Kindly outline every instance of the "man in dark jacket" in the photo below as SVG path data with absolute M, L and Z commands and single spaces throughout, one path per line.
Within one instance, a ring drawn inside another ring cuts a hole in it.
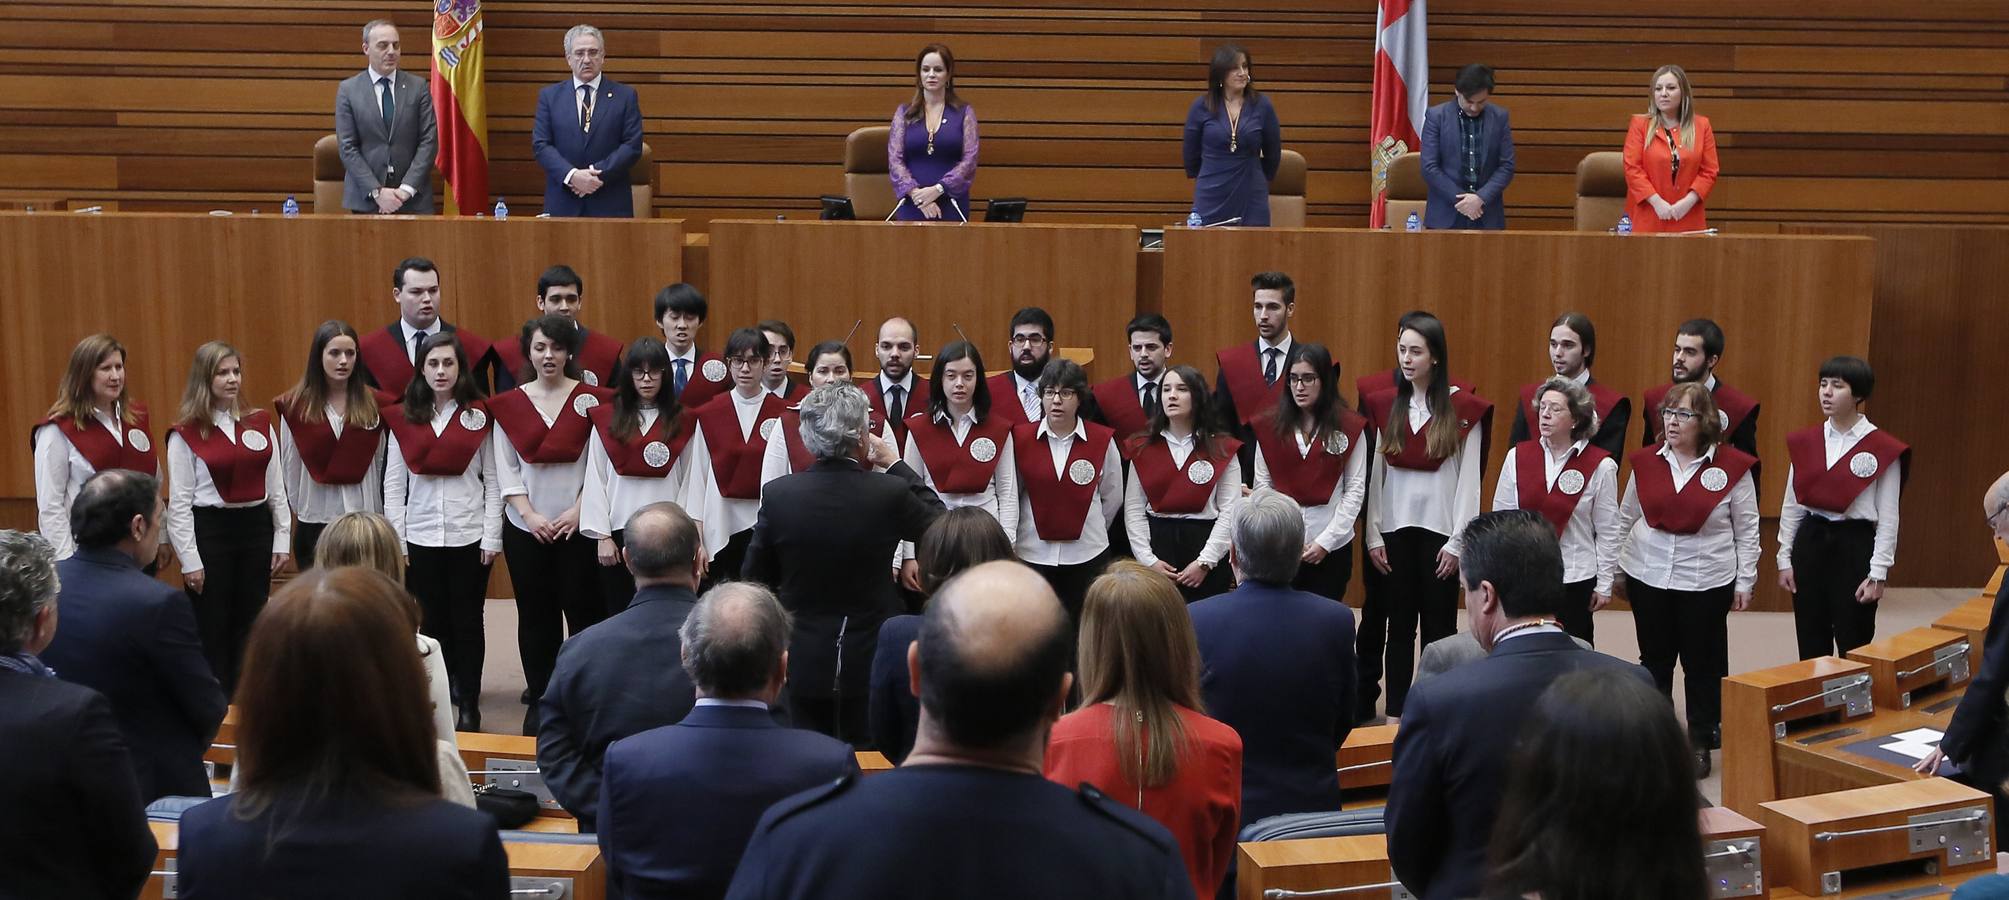
M 1914 767 L 1919 771 L 1936 775 L 1948 760 L 1959 765 L 1958 780 L 1995 795 L 1998 805 L 2009 801 L 2002 784 L 2009 778 L 2009 716 L 2001 699 L 2009 688 L 2009 589 L 1997 592 L 1985 635 L 1982 662 L 1954 713 L 1937 748 Z M 1984 513 L 1997 541 L 2009 541 L 2009 472 L 2005 472 L 1984 493 Z M 1998 846 L 2009 830 L 2000 814 L 1995 819 Z

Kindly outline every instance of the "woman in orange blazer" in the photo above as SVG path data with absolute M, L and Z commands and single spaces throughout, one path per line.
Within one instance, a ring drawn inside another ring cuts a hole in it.
M 1674 64 L 1657 69 L 1651 85 L 1651 101 L 1648 114 L 1633 116 L 1622 154 L 1627 184 L 1626 211 L 1636 232 L 1685 232 L 1708 228 L 1703 207 L 1719 172 L 1716 144 L 1708 118 L 1693 114 L 1690 84 L 1684 69 Z

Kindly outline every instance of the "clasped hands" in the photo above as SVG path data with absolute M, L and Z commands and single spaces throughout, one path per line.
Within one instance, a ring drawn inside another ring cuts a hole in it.
M 1681 199 L 1671 204 L 1656 193 L 1648 195 L 1648 201 L 1658 218 L 1663 221 L 1670 221 L 1683 218 L 1691 211 L 1700 200 L 1692 191 Z
M 923 187 L 918 187 L 908 194 L 908 198 L 927 219 L 940 219 L 942 215 L 939 202 L 945 193 L 945 189 L 941 185 L 937 184 Z
M 597 192 L 603 185 L 602 171 L 596 167 L 591 166 L 574 170 L 567 181 L 567 186 L 576 196 L 585 197 Z

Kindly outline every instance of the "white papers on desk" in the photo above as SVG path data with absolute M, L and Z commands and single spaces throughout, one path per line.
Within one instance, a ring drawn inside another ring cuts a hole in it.
M 1881 749 L 1922 760 L 1936 750 L 1938 742 L 1943 738 L 1943 732 L 1930 728 L 1921 728 L 1892 735 L 1892 742 L 1881 745 Z

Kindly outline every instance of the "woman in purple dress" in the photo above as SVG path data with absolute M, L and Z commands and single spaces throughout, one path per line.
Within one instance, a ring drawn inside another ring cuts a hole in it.
M 892 119 L 888 147 L 889 174 L 895 194 L 902 200 L 895 209 L 895 218 L 905 221 L 931 220 L 955 222 L 968 221 L 970 185 L 974 177 L 978 154 L 977 120 L 972 108 L 957 96 L 954 86 L 954 58 L 948 47 L 931 43 L 918 54 L 916 90 L 912 99 L 898 107 Z
M 1280 126 L 1269 98 L 1255 91 L 1250 75 L 1250 57 L 1241 47 L 1228 43 L 1215 51 L 1210 67 L 1208 93 L 1192 101 L 1184 128 L 1183 154 L 1186 174 L 1196 180 L 1192 212 L 1205 225 L 1267 226 L 1270 221 L 1268 198 L 1269 184 L 1280 164 Z

